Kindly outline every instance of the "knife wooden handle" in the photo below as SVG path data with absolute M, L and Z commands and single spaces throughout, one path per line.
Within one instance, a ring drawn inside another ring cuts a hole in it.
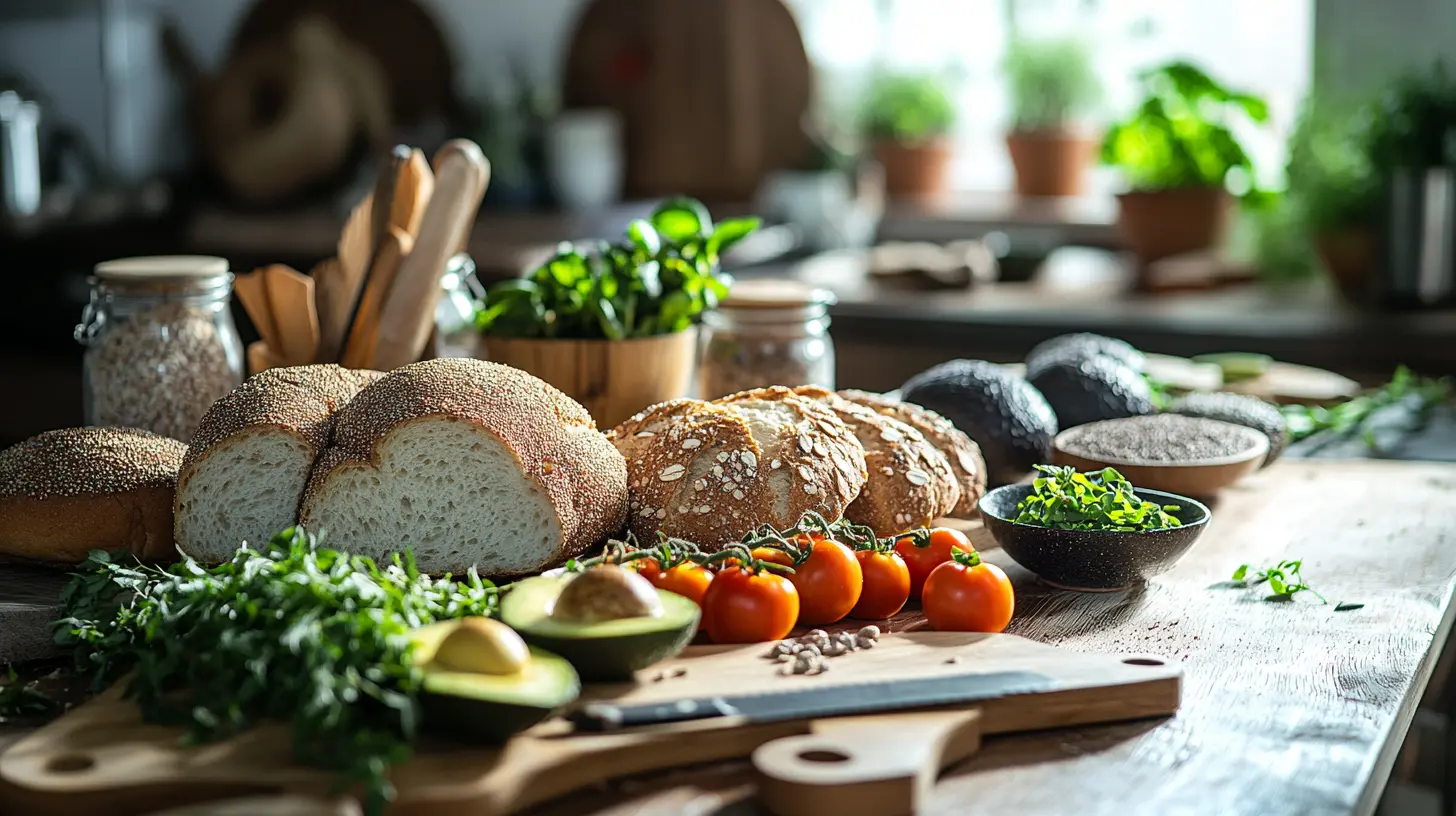
M 907 816 L 918 812 L 942 770 L 974 754 L 980 747 L 980 711 L 976 708 L 958 710 L 815 720 L 808 735 L 785 737 L 759 746 L 752 755 L 761 803 L 778 816 L 817 816 L 825 813 L 872 816 Z
M 437 153 L 434 170 L 435 184 L 412 249 L 401 263 L 382 310 L 373 361 L 375 368 L 386 371 L 419 360 L 433 328 L 436 306 L 441 294 L 440 282 L 448 260 L 468 237 L 489 176 L 489 165 L 476 143 L 457 138 L 449 142 Z

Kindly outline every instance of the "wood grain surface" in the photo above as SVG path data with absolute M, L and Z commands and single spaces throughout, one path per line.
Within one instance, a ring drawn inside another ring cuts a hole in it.
M 57 570 L 5 565 L 0 567 L 0 665 L 55 656 L 59 653 L 52 640 L 52 623 L 60 616 L 59 594 L 67 579 L 66 573 Z

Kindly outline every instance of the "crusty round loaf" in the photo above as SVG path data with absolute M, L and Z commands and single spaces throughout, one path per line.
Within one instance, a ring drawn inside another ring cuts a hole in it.
M 631 501 L 628 523 L 641 542 L 655 542 L 657 531 L 692 541 L 707 550 L 720 549 L 766 523 L 781 529 L 797 523 L 810 510 L 833 520 L 840 518 L 866 481 L 864 455 L 850 430 L 828 408 L 782 388 L 768 388 L 731 395 L 716 401 L 676 400 L 651 407 L 616 427 L 608 436 L 628 458 Z
M 441 358 L 399 367 L 363 389 L 336 417 L 332 445 L 315 466 L 300 510 L 300 521 L 350 551 L 380 559 L 409 546 L 422 571 L 460 573 L 473 565 L 485 575 L 508 576 L 534 572 L 560 564 L 622 529 L 627 509 L 627 466 L 621 454 L 609 443 L 582 406 L 535 376 L 508 366 L 464 358 Z
M 959 484 L 948 460 L 913 427 L 817 386 L 802 386 L 794 389 L 795 393 L 818 401 L 830 407 L 853 432 L 864 450 L 867 468 L 867 483 L 845 514 L 851 521 L 868 526 L 880 537 L 888 537 L 915 528 L 924 527 L 953 510 L 959 499 Z
M 960 518 L 974 518 L 978 513 L 978 503 L 986 488 L 987 479 L 985 462 L 978 445 L 948 419 L 930 409 L 886 397 L 880 394 L 856 390 L 841 390 L 839 396 L 896 419 L 916 429 L 946 457 L 956 474 L 960 489 L 960 500 L 948 515 Z
M 0 556 L 19 561 L 71 567 L 85 560 L 91 550 L 126 550 L 148 562 L 175 561 L 172 531 L 172 497 L 186 444 L 138 428 L 86 427 L 47 431 L 0 452 Z
M 256 545 L 297 522 L 299 506 L 316 459 L 327 446 L 336 413 L 366 385 L 382 376 L 379 372 L 351 370 L 332 364 L 271 368 L 253 376 L 211 406 L 203 416 L 190 443 L 180 471 L 174 506 L 174 531 L 178 549 L 203 563 L 216 564 L 229 559 L 243 541 Z

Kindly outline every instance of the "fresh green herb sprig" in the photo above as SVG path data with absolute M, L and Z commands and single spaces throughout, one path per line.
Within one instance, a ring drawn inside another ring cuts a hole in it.
M 1362 437 L 1369 443 L 1374 437 L 1369 422 L 1378 411 L 1407 401 L 1413 406 L 1417 428 L 1425 422 L 1436 407 L 1452 398 L 1453 384 L 1449 378 L 1432 379 L 1417 376 L 1405 366 L 1399 366 L 1390 382 L 1345 402 L 1330 407 L 1295 405 L 1284 406 L 1283 411 L 1292 441 L 1298 441 L 1328 430 L 1336 438 Z
M 1281 560 L 1275 566 L 1253 571 L 1250 564 L 1242 564 L 1232 573 L 1231 580 L 1242 587 L 1253 587 L 1267 582 L 1270 592 L 1264 600 L 1276 602 L 1291 602 L 1299 592 L 1307 592 L 1317 598 L 1320 604 L 1329 604 L 1324 596 L 1310 587 L 1302 574 L 1302 559 Z M 1354 611 L 1364 607 L 1364 603 L 1352 602 L 1340 602 L 1334 605 L 1334 612 Z
M 555 256 L 524 278 L 504 281 L 489 288 L 474 317 L 476 329 L 487 336 L 522 338 L 623 339 L 676 333 L 688 329 L 701 313 L 715 307 L 728 293 L 731 280 L 719 271 L 720 254 L 759 228 L 759 218 L 736 218 L 714 223 L 704 205 L 692 198 L 674 198 L 658 206 L 647 220 L 637 220 L 628 225 L 625 238 L 617 243 L 560 244 Z
M 1172 513 L 1180 508 L 1174 505 L 1160 506 L 1137 496 L 1132 485 L 1114 468 L 1082 474 L 1071 467 L 1036 465 L 1041 475 L 1034 480 L 1032 493 L 1018 503 L 1015 522 L 1054 529 L 1138 532 L 1179 527 L 1182 523 Z
M 62 593 L 65 617 L 58 625 L 57 642 L 73 648 L 78 670 L 92 675 L 97 691 L 129 673 L 124 695 L 137 701 L 146 721 L 184 726 L 189 745 L 225 738 L 270 718 L 291 722 L 295 760 L 342 772 L 341 784 L 363 783 L 367 811 L 380 814 L 391 795 L 387 768 L 408 758 L 419 725 L 422 670 L 411 662 L 410 629 L 439 620 L 490 614 L 496 609 L 497 589 L 471 572 L 462 582 L 420 575 L 409 553 L 381 567 L 369 559 L 323 548 L 302 528 L 290 528 L 259 549 L 243 548 L 223 565 L 208 569 L 189 559 L 165 568 L 146 567 L 95 551 Z
M 8 681 L 0 686 L 0 722 L 20 718 L 43 717 L 54 713 L 61 707 L 58 702 L 37 688 L 37 680 L 22 681 L 13 666 L 7 666 Z

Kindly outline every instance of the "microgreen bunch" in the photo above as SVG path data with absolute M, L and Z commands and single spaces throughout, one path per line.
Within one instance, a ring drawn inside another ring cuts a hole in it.
M 1018 503 L 1015 523 L 1067 530 L 1138 532 L 1178 527 L 1182 524 L 1172 513 L 1180 508 L 1175 505 L 1162 506 L 1138 497 L 1132 486 L 1116 469 L 1110 468 L 1082 474 L 1071 467 L 1040 465 L 1035 467 L 1042 475 L 1034 480 L 1032 493 Z

